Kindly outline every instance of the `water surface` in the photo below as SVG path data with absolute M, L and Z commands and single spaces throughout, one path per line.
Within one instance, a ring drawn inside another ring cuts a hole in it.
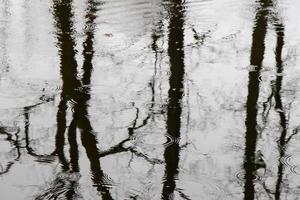
M 250 1 L 232 0 L 108 0 L 48 0 L 44 1 L 22 0 L 0 0 L 0 183 L 1 199 L 18 200 L 70 199 L 137 200 L 175 199 L 182 200 L 200 199 L 211 200 L 298 199 L 300 192 L 298 184 L 300 177 L 300 149 L 298 132 L 300 128 L 299 85 L 300 70 L 299 66 L 300 34 L 298 15 L 300 4 L 297 0 L 254 0 Z

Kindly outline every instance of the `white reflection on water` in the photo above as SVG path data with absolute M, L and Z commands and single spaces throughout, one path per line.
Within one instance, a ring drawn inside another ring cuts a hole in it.
M 244 183 L 248 173 L 244 166 L 247 159 L 245 143 L 247 111 L 247 99 L 253 96 L 253 90 L 248 90 L 249 74 L 254 74 L 258 69 L 250 60 L 256 16 L 265 0 L 258 1 L 216 0 L 174 1 L 116 0 L 99 2 L 91 12 L 88 7 L 93 1 L 65 1 L 70 3 L 70 24 L 65 25 L 70 31 L 58 28 L 54 5 L 64 1 L 0 0 L 0 158 L 0 186 L 1 196 L 7 199 L 53 199 L 56 195 L 63 199 L 95 199 L 99 198 L 126 199 L 161 199 L 170 194 L 175 199 L 246 199 Z M 255 131 L 257 138 L 252 165 L 257 167 L 257 160 L 265 164 L 265 172 L 261 169 L 255 170 L 250 185 L 255 184 L 255 196 L 259 199 L 286 197 L 294 200 L 299 194 L 298 182 L 299 178 L 298 141 L 299 112 L 298 103 L 299 52 L 300 32 L 298 13 L 300 3 L 296 0 L 288 1 L 273 1 L 274 5 L 268 9 L 264 56 L 258 80 L 259 92 L 256 104 L 257 111 Z M 77 140 L 79 170 L 64 170 L 61 158 L 54 153 L 57 141 L 59 107 L 66 103 L 66 131 L 62 154 L 66 155 L 66 165 L 75 166 L 73 150 Z M 87 127 L 82 125 L 75 128 L 76 136 L 68 140 L 68 130 L 72 129 L 72 121 L 77 107 L 80 116 L 92 125 L 85 140 L 92 141 L 91 150 L 85 146 L 81 133 Z M 284 27 L 284 43 L 281 58 L 283 71 L 277 72 L 276 49 L 278 45 L 278 31 L 275 25 L 278 20 Z M 62 64 L 61 59 L 75 59 L 78 74 L 64 77 L 61 70 L 70 66 Z M 74 42 L 64 53 L 59 44 L 60 33 Z M 92 66 L 90 82 L 84 82 L 85 71 L 83 67 L 90 56 Z M 71 85 L 73 92 L 68 93 L 62 84 L 70 83 L 72 78 L 83 81 L 80 86 Z M 69 102 L 63 102 L 60 98 L 65 91 Z M 67 57 L 70 49 L 74 51 L 74 58 Z M 184 74 L 177 72 L 178 66 L 184 67 Z M 84 103 L 76 98 L 76 94 L 85 99 Z M 173 162 L 174 151 L 177 155 L 178 162 Z M 172 29 L 179 36 L 172 39 Z M 184 65 L 178 58 L 184 57 Z M 185 34 L 180 38 L 181 28 Z M 181 78 L 175 79 L 183 74 L 181 87 Z M 87 39 L 92 32 L 93 38 Z M 278 98 L 282 105 L 278 107 Z M 286 140 L 280 140 L 283 134 Z M 104 174 L 97 175 L 97 170 Z M 93 50 L 88 50 L 90 44 Z

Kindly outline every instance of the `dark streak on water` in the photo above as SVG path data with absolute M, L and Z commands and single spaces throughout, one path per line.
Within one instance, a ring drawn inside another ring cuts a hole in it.
M 54 1 L 54 9 L 53 13 L 56 19 L 58 44 L 61 56 L 61 73 L 63 84 L 60 102 L 57 115 L 57 123 L 56 148 L 55 153 L 58 155 L 63 171 L 68 171 L 71 173 L 75 173 L 80 171 L 78 160 L 79 158 L 78 152 L 77 135 L 77 128 L 81 129 L 81 142 L 86 151 L 87 156 L 90 162 L 91 178 L 96 188 L 100 193 L 103 199 L 112 199 L 108 188 L 104 180 L 104 172 L 102 171 L 99 159 L 99 154 L 97 146 L 97 141 L 94 135 L 94 132 L 89 119 L 88 108 L 88 102 L 90 98 L 90 91 L 89 87 L 91 80 L 91 74 L 93 69 L 92 62 L 93 54 L 94 22 L 98 5 L 95 1 L 89 0 L 86 12 L 86 39 L 84 43 L 84 48 L 83 52 L 84 60 L 82 68 L 83 72 L 82 80 L 77 80 L 77 63 L 75 59 L 75 43 L 73 34 L 74 30 L 72 21 L 73 19 L 72 2 L 68 1 L 60 2 Z M 67 102 L 68 100 L 72 101 L 74 106 L 72 120 L 68 128 L 66 126 L 66 118 Z M 65 188 L 66 199 L 74 199 L 77 192 L 75 188 L 76 182 L 70 181 L 70 188 Z M 70 161 L 67 161 L 66 157 L 64 154 L 65 134 L 67 136 L 70 147 Z M 36 199 L 41 199 L 45 198 L 45 195 L 42 195 Z M 81 86 L 85 86 L 83 90 L 78 90 Z M 52 187 L 56 187 L 55 183 Z
M 184 3 L 180 0 L 174 0 L 170 2 L 170 13 L 172 13 L 170 17 L 169 27 L 168 44 L 168 52 L 170 63 L 170 74 L 169 83 L 170 87 L 168 92 L 169 98 L 167 113 L 167 132 L 173 139 L 177 141 L 180 137 L 181 127 L 181 115 L 182 111 L 181 104 L 183 93 L 183 84 L 185 68 L 184 63 L 184 49 L 183 51 L 184 43 Z M 166 147 L 164 152 L 165 166 L 165 174 L 163 184 L 162 199 L 166 200 L 169 199 L 173 199 L 174 193 L 176 186 L 176 181 L 178 174 L 178 167 L 180 158 L 179 155 L 180 151 L 179 142 L 174 142 L 174 143 Z
M 259 82 L 260 71 L 262 67 L 262 63 L 264 58 L 265 44 L 265 40 L 267 29 L 268 7 L 270 7 L 272 2 L 268 0 L 261 0 L 256 14 L 252 37 L 252 44 L 250 60 L 250 64 L 257 67 L 255 71 L 250 71 L 249 74 L 248 95 L 246 104 L 247 108 L 246 124 L 245 147 L 245 157 L 244 164 L 245 174 L 244 197 L 245 200 L 253 200 L 255 193 L 253 180 L 255 179 L 255 172 L 257 168 L 255 161 L 255 156 L 257 141 L 258 133 L 256 128 L 257 126 L 257 105 L 259 94 Z

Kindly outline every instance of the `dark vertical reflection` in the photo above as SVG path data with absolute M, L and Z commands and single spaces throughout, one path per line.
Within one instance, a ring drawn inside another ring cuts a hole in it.
M 82 82 L 84 86 L 81 91 L 79 98 L 74 108 L 74 115 L 73 117 L 81 131 L 81 140 L 84 147 L 86 151 L 90 164 L 91 174 L 94 185 L 100 193 L 104 200 L 108 199 L 108 200 L 112 199 L 111 195 L 109 191 L 109 187 L 106 185 L 105 176 L 100 164 L 99 157 L 99 152 L 97 146 L 97 141 L 93 129 L 89 120 L 88 111 L 88 101 L 90 98 L 90 89 L 91 75 L 93 67 L 92 64 L 92 60 L 94 53 L 93 45 L 95 22 L 97 7 L 98 3 L 93 0 L 89 0 L 88 5 L 86 17 L 86 39 L 84 43 L 84 51 L 83 49 L 84 60 L 82 70 L 83 68 L 83 75 Z
M 173 195 L 176 185 L 176 177 L 178 174 L 179 152 L 180 150 L 179 143 L 181 123 L 180 119 L 182 110 L 181 106 L 181 102 L 183 94 L 184 65 L 184 13 L 183 2 L 180 0 L 172 0 L 170 6 L 170 19 L 168 40 L 168 52 L 170 64 L 170 73 L 169 82 L 170 88 L 168 94 L 169 99 L 167 111 L 167 133 L 172 136 L 175 142 L 165 148 L 164 154 L 165 164 L 165 173 L 164 178 L 162 195 L 162 199 L 173 199 L 174 193 Z
M 73 172 L 79 172 L 79 168 L 78 161 L 79 158 L 78 153 L 78 146 L 76 138 L 76 123 L 73 122 L 75 121 L 72 121 L 69 127 L 68 132 L 68 140 L 70 147 L 70 164 Z
M 25 147 L 29 155 L 30 153 L 30 155 L 34 154 L 32 148 L 30 146 L 29 128 L 29 109 L 30 108 L 26 107 L 24 109 L 24 123 L 25 121 L 24 125 L 25 124 L 24 128 L 25 140 Z
M 257 11 L 255 19 L 255 23 L 252 36 L 252 44 L 250 60 L 250 64 L 255 67 L 256 71 L 250 71 L 249 73 L 248 94 L 246 106 L 247 106 L 246 115 L 246 119 L 245 123 L 246 127 L 245 144 L 245 149 L 244 166 L 245 172 L 244 199 L 249 200 L 254 199 L 255 194 L 254 183 L 256 166 L 255 161 L 255 155 L 257 139 L 257 132 L 256 128 L 257 124 L 257 103 L 259 95 L 259 81 L 260 71 L 262 67 L 262 62 L 264 57 L 265 45 L 264 43 L 267 30 L 267 17 L 269 13 L 268 8 L 271 4 L 271 0 L 260 0 L 260 6 Z
M 57 131 L 55 141 L 55 147 L 56 145 L 55 151 L 55 155 L 56 153 L 58 157 L 63 169 L 65 171 L 69 169 L 68 163 L 66 157 L 65 159 L 64 150 L 65 139 L 64 135 L 66 128 L 66 112 L 67 106 L 66 104 L 67 102 L 66 98 L 62 92 L 60 102 L 58 106 L 58 110 L 56 118 L 57 122 Z
M 96 17 L 96 6 L 99 4 L 92 0 L 89 0 L 86 13 L 86 25 L 85 29 L 86 37 L 83 53 L 84 59 L 82 68 L 83 72 L 81 83 L 77 78 L 77 64 L 75 58 L 75 52 L 74 48 L 75 44 L 74 40 L 71 36 L 72 31 L 72 24 L 71 20 L 72 16 L 72 8 L 69 1 L 62 3 L 56 3 L 54 7 L 54 11 L 57 23 L 59 47 L 61 55 L 61 72 L 63 83 L 61 98 L 61 100 L 57 117 L 58 121 L 58 130 L 56 138 L 57 153 L 58 155 L 63 154 L 64 146 L 64 135 L 66 127 L 66 104 L 68 100 L 71 100 L 73 105 L 73 119 L 68 130 L 68 139 L 70 146 L 70 162 L 73 171 L 79 171 L 78 160 L 78 147 L 76 139 L 76 130 L 78 126 L 81 130 L 81 139 L 91 166 L 91 174 L 94 185 L 100 193 L 103 199 L 112 199 L 108 187 L 105 186 L 105 177 L 100 165 L 96 138 L 93 133 L 93 129 L 90 123 L 88 115 L 88 101 L 90 98 L 90 87 L 92 68 L 93 49 L 94 29 L 95 25 L 94 21 Z M 71 198 L 75 194 L 71 190 L 67 192 L 67 198 Z
M 76 140 L 76 127 L 71 122 L 68 132 L 68 139 L 70 146 L 70 162 L 66 159 L 64 151 L 65 144 L 66 120 L 67 103 L 69 99 L 73 99 L 76 95 L 75 90 L 79 85 L 80 83 L 77 79 L 77 63 L 75 59 L 75 42 L 72 36 L 74 31 L 72 21 L 73 17 L 72 8 L 72 0 L 59 1 L 53 0 L 53 15 L 55 19 L 56 27 L 57 45 L 60 55 L 60 70 L 62 81 L 62 90 L 56 118 L 57 122 L 57 129 L 55 141 L 55 149 L 54 153 L 58 156 L 62 169 L 65 172 L 69 170 L 72 172 L 79 172 L 78 159 L 78 146 Z M 60 195 L 64 194 L 66 199 L 73 199 L 76 195 L 76 188 L 78 184 L 76 181 L 71 180 L 57 176 L 54 180 L 53 185 L 42 194 L 35 199 L 44 199 L 48 196 L 55 198 L 53 199 L 61 198 Z M 69 168 L 71 163 L 71 169 Z
M 275 107 L 278 112 L 280 117 L 281 133 L 278 143 L 279 152 L 278 177 L 276 185 L 275 196 L 275 200 L 280 200 L 281 186 L 282 181 L 284 166 L 282 161 L 281 163 L 281 159 L 285 157 L 285 153 L 287 141 L 286 139 L 287 133 L 287 120 L 283 108 L 281 96 L 281 90 L 283 77 L 282 75 L 283 71 L 282 56 L 282 51 L 284 44 L 284 26 L 281 24 L 276 25 L 277 42 L 275 54 L 276 60 L 276 66 L 277 70 L 275 94 L 274 93 L 275 103 Z
M 73 99 L 74 97 L 76 87 L 79 86 L 79 82 L 76 77 L 77 75 L 77 64 L 75 58 L 75 45 L 74 38 L 72 38 L 72 33 L 74 32 L 72 20 L 73 16 L 72 9 L 72 1 L 70 0 L 63 1 L 63 2 L 53 0 L 53 12 L 56 22 L 58 46 L 60 53 L 60 71 L 62 79 L 62 88 L 61 99 L 58 107 L 57 118 L 56 148 L 55 152 L 58 156 L 64 171 L 69 169 L 64 153 L 65 136 L 66 126 L 66 115 L 67 105 L 68 99 Z M 71 144 L 71 150 L 74 150 L 73 147 Z

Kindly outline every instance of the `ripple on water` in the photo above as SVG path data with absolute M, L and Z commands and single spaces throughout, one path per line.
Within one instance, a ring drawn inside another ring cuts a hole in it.
M 280 163 L 281 163 L 285 166 L 291 168 L 294 166 L 291 164 L 291 160 L 292 156 L 291 155 L 287 155 L 279 159 Z
M 80 173 L 75 173 L 63 172 L 56 175 L 55 179 L 45 186 L 47 188 L 42 191 L 40 191 L 38 195 L 37 194 L 35 198 L 36 200 L 59 199 L 64 199 L 64 198 L 68 192 L 72 192 L 77 190 L 77 184 L 79 180 L 81 177 Z
M 245 171 L 243 170 L 239 171 L 235 174 L 235 176 L 239 182 L 243 183 L 245 180 Z M 265 178 L 261 175 L 258 175 L 260 174 L 254 172 L 253 177 L 253 181 L 263 181 L 264 179 Z
M 172 137 L 171 135 L 167 134 L 158 133 L 152 132 L 146 132 L 139 134 L 138 132 L 135 136 L 130 139 L 136 144 L 139 146 L 150 147 L 167 147 L 173 144 L 173 143 L 177 143 L 177 140 Z
M 258 79 L 260 82 L 270 82 L 276 78 L 276 75 L 274 74 L 261 74 Z
M 183 191 L 190 195 L 189 197 L 192 199 L 205 199 L 218 200 L 220 199 L 225 200 L 229 199 L 227 196 L 226 187 L 219 182 L 219 181 L 212 178 L 213 177 L 203 175 L 198 177 L 190 178 L 183 179 L 181 178 L 180 182 L 182 186 L 181 188 L 176 190 L 179 194 L 181 196 L 182 196 L 180 191 Z
M 279 162 L 283 164 L 284 168 L 288 168 L 288 169 L 292 174 L 296 174 L 300 175 L 299 170 L 298 171 L 299 166 L 298 165 L 293 163 L 293 159 L 294 157 L 298 157 L 300 155 L 295 154 L 293 155 L 286 155 L 279 159 Z
M 196 1 L 189 1 L 185 3 L 186 7 L 193 7 L 195 9 L 199 8 L 203 8 L 209 5 L 214 1 L 212 0 L 198 0 Z
M 107 174 L 103 174 L 103 176 L 101 178 L 101 182 L 97 183 L 95 183 L 92 185 L 97 187 L 98 186 L 109 188 L 111 188 L 117 186 L 117 183 L 114 182 L 112 178 L 110 178 Z M 93 174 L 90 175 L 93 177 Z
M 145 27 L 142 25 L 149 23 L 153 23 L 153 19 L 157 14 L 159 10 L 159 6 L 158 2 L 153 2 L 142 0 L 136 0 L 138 1 L 132 0 L 125 1 L 115 0 L 110 1 L 106 1 L 102 6 L 101 12 L 99 12 L 99 19 L 101 19 L 101 22 L 107 23 L 111 25 L 110 27 L 116 30 L 120 31 L 120 29 L 128 33 L 134 30 L 136 31 L 138 29 L 133 29 L 139 27 L 139 29 Z

